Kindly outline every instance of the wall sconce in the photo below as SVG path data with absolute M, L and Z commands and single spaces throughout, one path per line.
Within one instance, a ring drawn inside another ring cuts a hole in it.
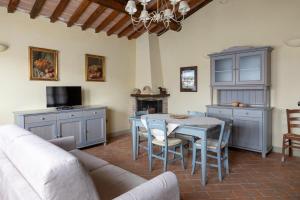
M 300 37 L 296 38 L 289 39 L 283 42 L 288 46 L 291 47 L 300 47 Z
M 8 48 L 8 46 L 4 44 L 0 44 L 0 52 L 3 52 L 7 50 Z

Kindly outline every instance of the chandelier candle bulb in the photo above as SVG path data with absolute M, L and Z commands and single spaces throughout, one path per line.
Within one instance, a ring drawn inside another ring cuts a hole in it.
M 190 8 L 187 2 L 185 1 L 181 1 L 179 5 L 179 9 L 178 9 L 181 14 L 184 15 L 189 11 L 190 11 Z
M 136 5 L 134 0 L 129 0 L 125 8 L 125 11 L 129 13 L 131 15 L 132 15 L 137 12 L 137 10 Z

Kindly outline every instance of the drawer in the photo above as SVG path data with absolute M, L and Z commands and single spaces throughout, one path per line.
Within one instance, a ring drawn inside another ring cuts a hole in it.
M 263 116 L 263 112 L 259 110 L 247 110 L 241 109 L 237 109 L 233 111 L 233 115 L 235 116 L 250 117 L 261 117 Z
M 105 116 L 105 110 L 103 109 L 99 109 L 95 110 L 88 110 L 83 112 L 85 117 L 101 117 Z
M 65 119 L 80 118 L 82 117 L 82 112 L 80 111 L 78 112 L 70 112 L 62 113 L 58 114 L 58 117 L 56 117 L 60 120 Z
M 56 121 L 57 117 L 57 115 L 55 114 L 44 114 L 42 115 L 35 115 L 25 116 L 25 124 L 31 123 L 42 122 L 52 121 Z
M 232 116 L 232 109 L 220 108 L 208 108 L 208 113 L 210 114 L 223 116 L 227 115 L 225 116 Z

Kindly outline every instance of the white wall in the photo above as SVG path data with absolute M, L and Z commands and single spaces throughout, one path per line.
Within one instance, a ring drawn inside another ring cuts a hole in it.
M 281 146 L 282 138 L 282 134 L 286 132 L 286 121 L 284 109 L 289 108 L 297 108 L 297 103 L 300 99 L 300 48 L 292 48 L 285 45 L 283 41 L 291 37 L 300 36 L 300 28 L 299 24 L 300 14 L 299 10 L 300 6 L 300 0 L 290 0 L 286 1 L 280 0 L 229 0 L 227 4 L 221 4 L 216 1 L 214 1 L 194 14 L 183 23 L 183 29 L 179 33 L 170 31 L 159 38 L 163 73 L 164 86 L 168 88 L 171 94 L 169 101 L 169 111 L 175 113 L 184 113 L 188 110 L 193 110 L 206 111 L 205 105 L 210 104 L 210 63 L 209 59 L 206 55 L 213 52 L 218 52 L 231 46 L 244 45 L 258 46 L 269 45 L 275 48 L 272 54 L 272 96 L 271 101 L 274 108 L 273 117 L 273 145 L 277 147 Z M 198 66 L 198 93 L 180 93 L 179 88 L 179 68 L 185 66 Z
M 17 12 L 13 14 L 8 14 L 5 8 L 0 7 L 0 43 L 5 43 L 9 45 L 9 49 L 7 51 L 0 53 L 0 89 L 1 93 L 0 114 L 0 124 L 9 123 L 13 123 L 13 111 L 45 108 L 46 104 L 46 100 L 45 89 L 47 85 L 76 85 L 84 87 L 84 105 L 105 105 L 109 107 L 108 117 L 109 121 L 109 132 L 115 132 L 125 130 L 129 128 L 128 117 L 129 95 L 131 90 L 134 86 L 135 60 L 135 42 L 115 37 L 107 37 L 104 33 L 96 34 L 91 30 L 87 31 L 83 31 L 78 27 L 67 28 L 65 24 L 59 23 L 50 24 L 49 19 L 41 18 L 31 20 L 28 14 Z M 59 81 L 55 82 L 43 81 L 29 81 L 28 46 L 33 46 L 59 50 Z M 85 82 L 85 53 L 105 56 L 107 69 L 106 73 L 107 82 Z

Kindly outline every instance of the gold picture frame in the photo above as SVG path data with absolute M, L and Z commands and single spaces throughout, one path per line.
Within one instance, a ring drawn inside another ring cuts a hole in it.
M 56 50 L 42 48 L 34 47 L 29 47 L 29 64 L 30 80 L 34 80 L 53 81 L 58 81 L 58 51 Z
M 105 57 L 103 56 L 93 55 L 89 54 L 85 54 L 85 71 L 86 81 L 103 82 L 105 82 L 106 67 L 105 64 Z

